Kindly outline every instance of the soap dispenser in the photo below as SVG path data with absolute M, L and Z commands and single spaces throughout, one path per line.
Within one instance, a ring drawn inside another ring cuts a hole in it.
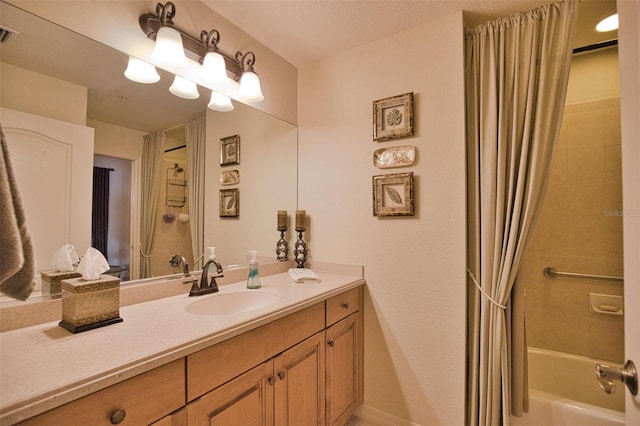
M 247 289 L 257 289 L 261 288 L 261 283 L 259 275 L 258 263 L 257 258 L 257 251 L 252 249 L 249 253 L 251 254 L 251 258 L 249 264 L 249 272 L 247 282 Z
M 215 261 L 217 258 L 215 253 L 216 247 L 208 247 L 209 253 L 210 251 L 208 258 L 209 261 Z M 208 271 L 210 275 L 212 274 L 216 274 L 217 272 L 217 266 L 215 263 L 211 263 L 208 268 Z

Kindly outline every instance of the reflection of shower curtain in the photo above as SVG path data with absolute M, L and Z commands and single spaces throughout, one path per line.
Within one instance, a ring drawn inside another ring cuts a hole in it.
M 524 341 L 523 286 L 516 279 L 524 249 L 533 231 L 543 198 L 559 132 L 568 80 L 572 43 L 577 11 L 577 0 L 550 5 L 481 25 L 466 31 L 465 48 L 468 166 L 468 270 L 470 277 L 468 294 L 468 392 L 467 423 L 471 425 L 508 425 L 510 413 L 520 417 L 526 408 L 526 346 Z
M 92 212 L 92 246 L 98 250 L 108 259 L 107 245 L 108 241 L 109 215 L 109 174 L 113 169 L 98 167 L 93 167 L 93 189 Z
M 192 251 L 195 268 L 196 260 L 202 255 L 204 248 L 204 197 L 205 175 L 204 177 L 205 163 L 206 121 L 204 116 L 188 121 L 185 125 L 188 178 L 188 186 L 189 194 L 188 198 L 190 219 L 190 227 L 192 246 Z
M 158 202 L 161 188 L 163 165 L 163 148 L 166 137 L 166 132 L 160 131 L 153 134 L 145 135 L 144 140 L 142 160 L 142 181 L 141 188 L 142 192 L 141 203 L 140 243 L 141 259 L 141 278 L 147 278 L 151 276 L 150 259 L 150 254 L 154 239 L 158 209 Z

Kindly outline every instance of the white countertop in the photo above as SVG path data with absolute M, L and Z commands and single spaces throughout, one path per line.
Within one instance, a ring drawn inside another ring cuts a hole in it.
M 59 320 L 0 333 L 0 425 L 10 425 L 157 367 L 304 308 L 347 290 L 365 284 L 361 276 L 332 274 L 319 272 L 322 282 L 310 284 L 296 284 L 284 273 L 261 277 L 262 291 L 272 292 L 278 295 L 276 301 L 266 306 L 247 312 L 225 315 L 200 315 L 187 312 L 186 305 L 221 294 L 245 289 L 245 281 L 222 286 L 220 293 L 190 298 L 184 294 L 119 308 L 123 322 L 73 335 L 58 325 Z

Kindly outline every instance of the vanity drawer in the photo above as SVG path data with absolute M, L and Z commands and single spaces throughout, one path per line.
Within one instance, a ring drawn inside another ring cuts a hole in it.
M 332 297 L 326 301 L 326 326 L 329 326 L 359 310 L 360 309 L 362 286 L 361 286 Z
M 169 414 L 185 405 L 185 363 L 183 358 L 173 362 L 129 379 L 32 418 L 21 424 L 26 425 L 93 425 L 140 425 L 149 424 Z

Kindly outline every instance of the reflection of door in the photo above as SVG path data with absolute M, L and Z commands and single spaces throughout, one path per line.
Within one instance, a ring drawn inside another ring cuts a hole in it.
M 131 160 L 101 155 L 94 155 L 94 166 L 109 169 L 109 190 L 107 252 L 108 261 L 114 271 L 120 271 L 119 275 L 122 280 L 128 280 L 131 255 L 131 204 L 132 196 L 131 192 L 132 178 L 131 174 L 132 164 Z
M 619 32 L 620 42 L 619 50 L 621 69 L 620 87 L 621 99 L 623 198 L 623 206 L 625 297 L 625 356 L 636 364 L 636 368 L 640 367 L 640 265 L 638 261 L 640 257 L 640 167 L 640 146 L 638 142 L 640 130 L 640 4 L 636 1 L 619 1 L 617 7 L 620 19 L 620 28 Z M 627 425 L 640 425 L 640 395 L 633 397 L 627 390 L 625 408 Z
M 51 269 L 51 261 L 56 250 L 66 243 L 72 243 L 80 256 L 90 246 L 93 149 L 93 129 L 75 124 L 2 108 L 2 123 L 17 181 L 24 205 L 28 227 L 34 241 L 37 270 Z

